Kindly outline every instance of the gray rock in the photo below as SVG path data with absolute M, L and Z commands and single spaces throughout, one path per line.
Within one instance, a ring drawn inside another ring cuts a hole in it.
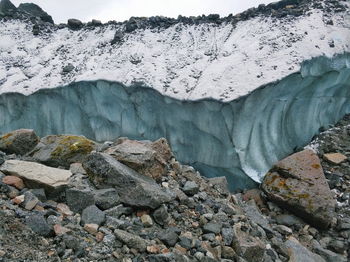
M 44 189 L 40 188 L 36 189 L 30 189 L 30 192 L 34 194 L 41 202 L 46 202 L 47 200 L 46 194 Z
M 322 257 L 318 255 L 313 253 L 309 250 L 303 246 L 294 238 L 290 237 L 285 243 L 285 245 L 288 249 L 289 257 L 289 262 L 298 262 L 302 261 L 315 262 L 325 262 L 325 261 Z
M 127 228 L 130 224 L 123 220 L 113 217 L 107 215 L 106 218 L 105 225 L 113 229 L 121 229 L 123 230 Z
M 75 68 L 73 64 L 69 63 L 69 64 L 63 67 L 62 69 L 62 73 L 65 74 L 72 72 Z
M 125 244 L 130 248 L 134 248 L 139 251 L 142 252 L 143 252 L 146 250 L 148 242 L 140 237 L 138 236 L 125 231 L 116 229 L 114 232 L 115 235 L 118 240 Z
M 26 209 L 28 210 L 32 210 L 39 202 L 39 200 L 32 192 L 28 191 L 27 190 L 24 194 L 24 201 L 21 205 Z
M 42 21 L 54 24 L 54 22 L 51 16 L 46 13 L 42 8 L 37 5 L 33 3 L 21 3 L 17 9 L 28 14 L 34 17 L 37 17 L 41 19 Z
M 110 188 L 108 189 L 104 189 L 98 190 L 94 192 L 96 205 L 97 206 L 101 209 L 104 210 L 109 209 L 120 204 L 120 198 L 117 192 L 114 188 Z
M 317 241 L 313 241 L 313 250 L 322 257 L 327 261 L 325 262 L 346 262 L 347 260 L 345 257 L 335 253 L 329 250 L 323 248 Z
M 102 22 L 100 20 L 92 19 L 91 24 L 93 26 L 98 26 L 102 25 Z
M 142 175 L 122 164 L 108 154 L 100 153 L 91 153 L 83 163 L 83 165 L 96 186 L 108 186 L 115 187 L 121 199 L 121 202 L 131 206 L 140 207 L 147 207 L 155 209 L 165 202 L 171 201 L 174 197 L 170 192 L 166 192 L 151 178 Z
M 106 216 L 104 212 L 99 209 L 94 205 L 91 205 L 83 210 L 82 213 L 81 219 L 82 225 L 89 224 L 96 224 L 100 226 L 105 222 Z
M 66 202 L 67 204 L 73 212 L 80 213 L 87 207 L 95 204 L 95 201 L 93 193 L 89 190 L 84 189 L 82 190 L 74 188 L 72 188 L 66 190 Z
M 212 184 L 216 190 L 217 189 L 220 193 L 225 194 L 226 194 L 230 193 L 227 179 L 224 175 L 223 177 L 219 177 L 211 178 L 208 179 L 210 184 Z
M 277 223 L 283 225 L 288 226 L 292 226 L 299 225 L 303 222 L 301 220 L 293 215 L 282 214 L 277 216 L 276 215 L 276 219 L 275 217 Z
M 0 5 L 0 16 L 3 15 L 10 15 L 14 13 L 17 9 L 9 0 L 1 0 Z
M 231 246 L 233 239 L 233 230 L 232 228 L 228 228 L 224 227 L 226 228 L 222 228 L 221 232 L 222 234 L 223 242 L 225 246 Z
M 178 240 L 178 234 L 173 231 L 174 230 L 168 229 L 159 234 L 158 237 L 167 247 L 174 247 Z
M 124 207 L 123 205 L 119 205 L 117 206 L 107 210 L 105 210 L 106 215 L 113 217 L 118 218 L 123 215 L 128 215 L 132 214 L 133 210 L 133 209 L 129 207 Z
M 189 262 L 192 261 L 187 258 L 187 257 L 174 253 L 169 253 L 165 254 L 153 255 L 148 256 L 148 261 L 151 262 Z
M 73 30 L 77 30 L 83 27 L 83 23 L 80 20 L 76 19 L 68 19 L 68 22 L 67 23 L 69 28 Z
M 51 235 L 52 231 L 51 227 L 49 226 L 44 217 L 45 216 L 34 214 L 30 214 L 32 215 L 26 216 L 25 221 L 26 225 L 30 227 L 34 232 L 38 234 L 46 237 Z
M 71 167 L 69 168 L 73 175 L 74 174 L 79 174 L 86 175 L 86 172 L 84 168 L 83 168 L 81 163 L 73 163 L 69 166 Z
M 312 150 L 305 150 L 294 154 L 278 162 L 266 175 L 261 186 L 269 199 L 275 202 L 282 207 L 286 208 L 298 216 L 303 218 L 315 227 L 323 229 L 327 228 L 330 224 L 334 216 L 336 202 L 331 192 L 324 174 L 322 168 L 319 158 Z
M 222 224 L 216 223 L 208 223 L 203 226 L 203 231 L 206 233 L 212 233 L 217 234 L 221 232 Z
M 179 239 L 179 240 L 178 244 L 182 247 L 188 250 L 192 248 L 193 244 L 192 246 L 192 239 L 189 238 L 184 236 L 180 236 Z
M 261 214 L 261 213 L 254 200 L 253 199 L 247 202 L 242 205 L 244 212 L 245 210 L 245 215 L 251 220 L 260 226 L 266 231 L 269 233 L 271 233 L 274 231 L 273 230 L 270 225 L 269 222 L 265 216 Z
M 199 187 L 195 182 L 191 181 L 187 181 L 182 189 L 183 192 L 188 195 L 191 196 L 199 192 Z
M 167 212 L 167 207 L 164 205 L 163 205 L 157 209 L 153 212 L 153 217 L 156 222 L 161 225 L 165 225 L 168 224 L 170 216 L 169 215 L 168 210 Z
M 19 129 L 6 134 L 0 137 L 0 150 L 1 150 L 8 153 L 12 153 L 16 154 L 23 155 L 29 152 L 34 149 L 34 147 L 38 144 L 39 140 L 39 138 L 32 129 Z

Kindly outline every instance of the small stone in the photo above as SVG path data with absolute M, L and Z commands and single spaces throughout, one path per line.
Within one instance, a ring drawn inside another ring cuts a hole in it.
M 222 228 L 222 232 L 221 230 L 224 245 L 226 246 L 230 246 L 232 244 L 233 238 L 233 232 L 232 228 Z
M 284 235 L 291 235 L 293 233 L 292 229 L 291 229 L 286 226 L 282 225 L 278 225 L 275 227 L 277 231 Z
M 151 245 L 153 246 L 147 246 L 147 252 L 151 254 L 159 254 L 160 252 L 160 247 L 156 245 Z
M 66 201 L 71 210 L 77 213 L 80 213 L 87 207 L 95 204 L 95 201 L 93 193 L 90 190 L 84 189 L 71 188 L 66 190 Z
M 31 214 L 25 218 L 25 222 L 27 226 L 28 226 L 36 233 L 43 236 L 50 236 L 52 231 L 50 227 L 47 223 L 43 215 Z
M 191 196 L 199 192 L 199 187 L 195 182 L 191 181 L 187 181 L 182 189 L 183 192 L 188 195 Z
M 24 193 L 24 202 L 22 204 L 26 210 L 32 210 L 39 202 L 39 200 L 32 192 L 28 191 Z
M 24 202 L 24 200 L 25 196 L 23 195 L 19 195 L 21 196 L 18 196 L 12 199 L 12 202 L 17 205 L 18 205 Z
M 70 229 L 64 227 L 59 224 L 56 224 L 53 226 L 54 232 L 57 236 L 59 236 L 63 235 L 71 231 Z
M 96 241 L 98 242 L 102 242 L 105 236 L 104 233 L 100 232 L 97 232 L 96 235 Z
M 139 251 L 142 252 L 146 251 L 147 245 L 147 241 L 138 236 L 122 230 L 116 229 L 114 232 L 115 235 L 118 240 L 125 244 L 130 248 L 134 248 Z
M 174 247 L 178 240 L 178 235 L 172 230 L 168 229 L 168 230 L 161 232 L 158 237 L 167 247 Z
M 47 200 L 46 194 L 44 189 L 42 188 L 39 188 L 35 189 L 30 189 L 30 193 L 31 192 L 42 202 L 46 202 Z
M 57 211 L 66 216 L 72 216 L 74 214 L 70 209 L 68 206 L 68 205 L 61 203 L 57 204 L 57 208 L 56 206 Z
M 208 223 L 203 226 L 203 231 L 206 233 L 212 233 L 217 234 L 221 232 L 222 225 L 217 223 Z
M 83 210 L 81 218 L 81 221 L 83 225 L 88 224 L 96 224 L 100 226 L 101 225 L 105 222 L 105 213 L 99 209 L 94 205 L 91 205 Z
M 324 154 L 324 156 L 323 157 L 329 162 L 333 164 L 337 164 L 337 165 L 345 161 L 346 159 L 347 161 L 347 157 L 344 155 L 340 153 L 327 153 L 329 154 Z
M 149 215 L 145 214 L 141 216 L 141 222 L 142 222 L 144 226 L 149 227 L 151 227 L 153 225 L 153 221 L 151 217 Z
M 120 204 L 120 198 L 117 192 L 114 188 L 108 188 L 110 189 L 106 189 L 96 190 L 94 194 L 95 194 L 96 207 L 97 206 L 103 210 L 109 209 Z
M 13 186 L 18 189 L 21 190 L 26 187 L 25 186 L 23 180 L 21 178 L 14 176 L 5 176 L 2 180 L 3 183 L 8 185 Z
M 84 227 L 84 231 L 85 229 L 88 233 L 92 234 L 96 234 L 98 231 L 99 225 L 95 224 L 85 224 Z
M 0 257 L 4 257 L 6 254 L 6 252 L 2 250 L 0 250 Z
M 169 219 L 169 214 L 165 205 L 162 205 L 162 206 L 155 210 L 153 214 L 153 217 L 158 224 L 162 225 L 166 225 L 168 223 Z
M 72 174 L 81 174 L 86 175 L 86 172 L 81 163 L 73 163 L 69 166 L 71 167 L 69 168 Z
M 323 258 L 318 255 L 313 253 L 298 242 L 299 241 L 292 237 L 288 237 L 290 238 L 285 242 L 285 246 L 287 247 L 289 255 L 291 259 L 288 261 L 293 262 L 305 261 L 312 262 L 326 262 Z
M 222 258 L 228 259 L 232 259 L 232 260 L 236 257 L 236 253 L 235 253 L 234 249 L 228 246 L 223 246 L 222 249 Z
M 300 219 L 293 215 L 281 214 L 283 215 L 280 215 L 276 216 L 276 220 L 278 224 L 283 224 L 281 225 L 290 226 L 299 225 L 303 222 Z
M 184 255 L 188 254 L 187 253 L 187 249 L 177 244 L 175 246 L 175 250 L 181 254 Z

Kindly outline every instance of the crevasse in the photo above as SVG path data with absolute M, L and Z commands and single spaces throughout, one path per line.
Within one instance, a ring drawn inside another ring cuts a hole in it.
M 326 127 L 333 124 L 350 111 L 350 52 L 330 58 L 320 57 L 303 63 L 300 73 L 295 73 L 277 82 L 266 85 L 241 98 L 228 102 L 222 102 L 208 99 L 196 101 L 182 101 L 164 96 L 153 89 L 138 84 L 126 86 L 119 83 L 106 81 L 76 82 L 64 87 L 41 90 L 29 96 L 16 93 L 9 93 L 0 95 L 0 133 L 20 128 L 33 128 L 40 135 L 68 133 L 82 135 L 98 141 L 111 140 L 121 136 L 137 139 L 157 139 L 161 137 L 167 138 L 177 159 L 195 167 L 204 175 L 210 177 L 226 175 L 232 190 L 254 187 L 274 162 L 288 155 L 296 149 L 305 145 L 318 132 L 320 127 Z

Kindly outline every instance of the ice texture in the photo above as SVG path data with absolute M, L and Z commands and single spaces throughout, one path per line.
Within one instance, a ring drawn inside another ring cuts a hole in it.
M 346 113 L 350 113 L 350 52 L 330 58 L 320 57 L 304 63 L 300 72 L 292 74 L 279 81 L 264 86 L 256 90 L 249 95 L 230 102 L 224 102 L 208 99 L 196 101 L 184 101 L 165 96 L 153 89 L 139 85 L 127 86 L 117 82 L 99 81 L 86 81 L 73 83 L 67 86 L 53 89 L 43 89 L 29 96 L 17 93 L 9 93 L 0 95 L 0 133 L 19 128 L 33 128 L 40 135 L 68 133 L 83 135 L 99 141 L 110 140 L 122 136 L 137 139 L 156 139 L 163 137 L 167 138 L 177 158 L 184 163 L 191 164 L 200 170 L 202 174 L 209 177 L 226 175 L 232 190 L 253 187 L 271 166 L 275 162 L 308 143 L 322 126 L 326 127 L 342 118 Z

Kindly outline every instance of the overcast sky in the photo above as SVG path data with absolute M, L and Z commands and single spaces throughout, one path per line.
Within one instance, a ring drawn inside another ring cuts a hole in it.
M 11 0 L 17 7 L 20 3 L 27 2 L 31 2 L 36 3 L 52 16 L 56 23 L 66 22 L 68 18 L 76 18 L 86 22 L 90 21 L 93 18 L 101 20 L 104 22 L 111 20 L 123 21 L 128 19 L 132 16 L 148 16 L 161 15 L 171 17 L 176 17 L 180 14 L 184 16 L 195 16 L 205 14 L 217 13 L 222 16 L 226 16 L 231 13 L 235 14 L 251 7 L 257 6 L 262 3 L 266 4 L 277 1 L 275 0 L 188 0 L 29 0 L 25 1 L 19 0 Z

